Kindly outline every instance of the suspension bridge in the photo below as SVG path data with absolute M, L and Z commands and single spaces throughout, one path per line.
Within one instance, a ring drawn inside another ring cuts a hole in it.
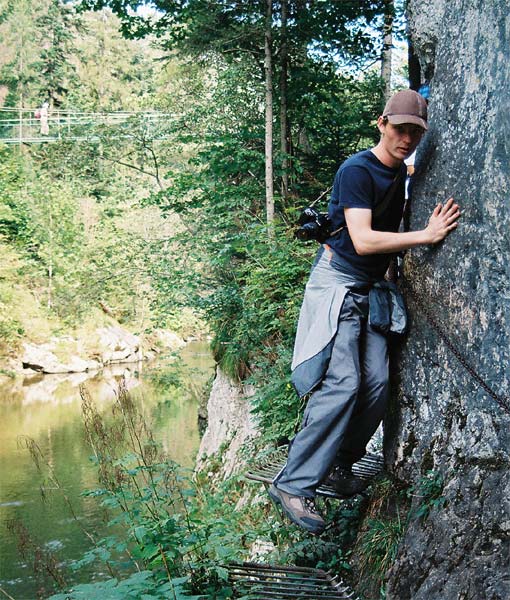
M 167 126 L 175 119 L 175 115 L 156 111 L 87 112 L 68 109 L 50 109 L 47 116 L 37 116 L 39 109 L 29 108 L 12 108 L 0 107 L 0 143 L 9 144 L 27 144 L 57 142 L 62 140 L 71 141 L 88 142 L 101 141 L 100 132 L 108 130 L 109 136 L 129 138 L 142 133 L 142 126 L 144 138 L 163 140 L 169 138 L 169 130 Z

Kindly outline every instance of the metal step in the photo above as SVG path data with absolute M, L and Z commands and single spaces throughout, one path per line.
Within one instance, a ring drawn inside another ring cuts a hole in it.
M 287 458 L 287 449 L 282 447 L 260 461 L 258 465 L 246 473 L 246 478 L 254 481 L 258 481 L 267 485 L 271 483 L 276 476 L 283 467 Z M 360 461 L 354 464 L 352 469 L 354 474 L 364 479 L 369 480 L 381 473 L 384 468 L 384 460 L 382 455 L 370 453 L 364 456 Z M 337 493 L 331 486 L 321 485 L 316 491 L 317 495 L 330 498 L 344 499 L 344 497 Z
M 281 566 L 246 562 L 246 563 L 228 565 L 229 578 L 234 590 L 235 598 L 242 598 L 248 600 L 269 600 L 273 599 L 292 600 L 302 599 L 315 600 L 325 599 L 350 600 L 359 600 L 354 591 L 337 577 L 333 577 L 328 572 L 318 569 L 290 566 Z

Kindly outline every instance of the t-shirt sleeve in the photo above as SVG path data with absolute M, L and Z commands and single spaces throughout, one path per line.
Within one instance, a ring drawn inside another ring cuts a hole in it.
M 342 208 L 358 208 L 373 209 L 373 197 L 374 193 L 372 181 L 366 170 L 362 167 L 356 166 L 348 166 L 338 172 L 336 176 L 332 193 L 332 202 Z

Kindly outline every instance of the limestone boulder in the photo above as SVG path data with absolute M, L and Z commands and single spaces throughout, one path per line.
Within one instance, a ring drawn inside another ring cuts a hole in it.
M 243 466 L 241 448 L 257 435 L 254 417 L 251 412 L 250 398 L 254 392 L 253 388 L 232 382 L 228 376 L 218 367 L 209 397 L 207 407 L 208 423 L 198 453 L 196 466 L 197 470 L 203 469 L 207 464 L 207 459 L 216 454 L 220 456 L 221 462 L 221 477 L 226 479 Z
M 50 374 L 69 373 L 78 373 L 97 370 L 110 365 L 129 363 L 134 363 L 144 360 L 151 360 L 155 358 L 162 348 L 176 350 L 186 343 L 173 332 L 162 330 L 157 330 L 156 338 L 141 341 L 140 337 L 117 325 L 111 325 L 107 327 L 99 328 L 90 336 L 86 340 L 76 339 L 70 336 L 64 336 L 52 338 L 47 342 L 42 344 L 24 343 L 21 361 L 24 369 Z
M 157 345 L 159 345 L 166 350 L 172 351 L 177 350 L 185 345 L 186 343 L 180 336 L 173 332 L 168 330 L 160 329 L 155 329 L 152 333 L 151 337 Z M 155 349 L 153 345 L 151 349 Z
M 79 373 L 100 368 L 100 363 L 94 360 L 86 360 L 76 356 L 71 356 L 65 361 L 60 360 L 54 352 L 55 347 L 52 343 L 38 345 L 27 343 L 23 343 L 23 353 L 21 361 L 24 368 L 49 374 L 70 373 Z
M 96 334 L 98 339 L 97 343 L 100 360 L 105 365 L 122 362 L 135 362 L 143 359 L 140 349 L 140 338 L 121 327 L 112 325 L 107 327 L 97 329 Z

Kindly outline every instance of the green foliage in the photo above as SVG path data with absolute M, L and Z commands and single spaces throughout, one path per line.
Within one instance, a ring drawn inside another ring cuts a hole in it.
M 55 102 L 60 103 L 64 99 L 72 84 L 76 85 L 75 67 L 69 59 L 74 54 L 73 39 L 73 32 L 82 26 L 74 11 L 74 7 L 60 0 L 49 0 L 47 8 L 37 16 L 35 22 L 40 32 L 40 41 L 42 48 L 37 66 L 41 86 L 40 97 L 49 100 L 51 104 Z
M 156 277 L 159 296 L 165 303 L 159 310 L 175 310 L 176 306 L 191 305 L 203 314 L 213 334 L 213 352 L 221 367 L 235 379 L 249 380 L 258 386 L 254 404 L 266 440 L 284 440 L 292 435 L 300 419 L 301 406 L 290 385 L 289 370 L 294 333 L 305 283 L 317 246 L 297 242 L 293 236 L 293 226 L 299 209 L 304 207 L 330 184 L 340 160 L 350 153 L 372 143 L 375 130 L 370 124 L 376 114 L 379 97 L 378 81 L 374 78 L 356 79 L 338 74 L 331 64 L 311 57 L 301 64 L 289 110 L 291 122 L 301 134 L 297 137 L 291 166 L 292 194 L 286 198 L 276 198 L 279 215 L 271 241 L 264 223 L 264 147 L 261 108 L 263 100 L 262 86 L 256 84 L 256 61 L 249 56 L 236 62 L 214 57 L 207 104 L 201 98 L 181 109 L 181 121 L 187 124 L 186 130 L 176 129 L 174 140 L 184 153 L 192 150 L 191 159 L 173 164 L 164 176 L 170 186 L 145 200 L 148 205 L 157 205 L 169 218 L 177 216 L 184 229 L 173 237 L 177 253 L 170 257 L 159 255 L 155 271 L 166 275 Z M 178 73 L 181 89 L 197 90 L 197 73 Z
M 409 497 L 414 499 L 414 508 L 411 514 L 413 518 L 422 519 L 426 519 L 429 514 L 432 510 L 440 509 L 446 504 L 446 498 L 442 497 L 442 492 L 444 485 L 444 479 L 442 473 L 432 470 L 428 470 L 419 480 L 415 485 L 411 487 L 408 493 Z
M 383 581 L 386 573 L 389 568 L 393 563 L 396 556 L 399 544 L 405 532 L 405 521 L 401 520 L 398 514 L 396 518 L 392 520 L 368 518 L 364 524 L 363 533 L 358 548 L 361 556 L 360 567 L 362 575 L 369 573 L 371 578 Z
M 7 106 L 38 106 L 47 99 L 52 105 L 62 103 L 71 86 L 77 84 L 73 62 L 76 55 L 73 43 L 73 34 L 82 27 L 73 6 L 60 0 L 47 0 L 40 2 L 29 0 L 23 0 L 19 2 L 9 2 L 4 13 L 4 22 L 0 24 L 0 38 L 6 41 L 6 48 L 0 61 L 0 82 L 7 85 L 10 93 L 7 97 Z
M 353 544 L 356 538 L 364 513 L 364 499 L 360 496 L 339 503 L 318 499 L 319 507 L 330 525 L 320 537 L 311 539 L 309 535 L 300 531 L 296 533 L 296 527 L 291 535 L 281 536 L 279 541 L 288 548 L 280 555 L 286 563 L 320 568 L 330 571 L 343 577 L 350 576 L 351 569 L 349 562 Z
M 6 369 L 0 369 L 0 374 L 5 376 L 11 379 L 15 379 L 16 378 L 16 374 L 14 371 Z
M 267 243 L 267 231 L 262 227 L 251 227 L 233 249 L 223 248 L 232 257 L 233 252 L 246 256 L 237 262 L 229 277 L 228 290 L 221 290 L 219 295 L 214 294 L 204 302 L 204 306 L 214 327 L 216 338 L 213 346 L 217 359 L 222 366 L 237 364 L 237 374 L 246 373 L 259 360 L 264 363 L 273 362 L 279 357 L 278 347 L 291 343 L 294 332 L 294 326 L 299 308 L 309 252 L 308 248 L 301 247 L 293 240 L 285 229 L 276 230 L 273 244 Z M 228 369 L 232 374 L 236 374 L 233 368 Z
M 305 401 L 300 401 L 290 381 L 289 365 L 292 357 L 290 344 L 285 345 L 281 344 L 274 347 L 271 351 L 278 355 L 275 359 L 270 355 L 262 356 L 257 361 L 257 368 L 251 379 L 258 387 L 253 401 L 254 411 L 258 418 L 259 425 L 264 434 L 263 441 L 274 441 L 281 445 L 293 437 L 299 428 Z
M 105 111 L 134 110 L 146 108 L 154 109 L 154 97 L 158 90 L 158 79 L 161 67 L 156 62 L 159 53 L 149 45 L 123 39 L 119 31 L 119 20 L 107 10 L 100 13 L 87 13 L 81 16 L 84 27 L 76 37 L 75 44 L 80 60 L 76 61 L 76 74 L 80 84 L 70 88 L 67 94 L 67 105 L 79 110 L 100 112 Z
M 46 173 L 34 169 L 29 165 L 14 158 L 4 151 L 8 164 L 15 165 L 15 176 L 7 169 L 0 173 L 0 183 L 5 177 L 7 193 L 0 199 L 0 211 L 3 216 L 0 222 L 5 239 L 14 244 L 25 257 L 23 269 L 25 276 L 30 278 L 33 287 L 44 289 L 47 303 L 59 316 L 77 315 L 84 307 L 76 302 L 76 289 L 79 285 L 79 275 L 84 255 L 85 236 L 79 213 L 79 206 L 76 187 L 70 182 L 52 180 Z
M 25 284 L 50 310 L 53 315 L 72 325 L 78 324 L 99 302 L 112 308 L 113 315 L 121 322 L 134 322 L 142 331 L 150 324 L 152 317 L 148 307 L 156 297 L 151 282 L 151 266 L 154 261 L 148 239 L 161 223 L 159 216 L 154 214 L 150 223 L 144 215 L 136 216 L 137 202 L 125 199 L 127 185 L 134 192 L 142 189 L 146 182 L 143 178 L 136 180 L 117 170 L 98 171 L 89 160 L 89 172 L 80 177 L 73 176 L 73 149 L 51 146 L 31 155 L 24 156 L 5 148 L 0 149 L 1 164 L 0 169 L 0 235 L 21 257 L 18 272 Z M 173 318 L 173 322 L 190 332 L 198 325 L 188 311 Z M 104 181 L 104 186 L 97 198 L 92 194 Z
M 136 1 L 120 2 L 116 0 L 81 0 L 82 8 L 96 10 L 108 6 L 120 17 L 124 34 L 131 37 L 143 37 L 150 33 L 165 37 L 166 47 L 183 49 L 189 54 L 201 56 L 213 52 L 222 53 L 235 59 L 240 54 L 250 54 L 262 62 L 263 58 L 260 40 L 263 36 L 266 17 L 266 4 L 258 0 L 232 3 L 227 0 L 212 2 L 205 0 L 190 0 L 186 2 L 169 2 L 165 0 L 155 0 L 151 5 L 161 13 L 156 20 L 152 15 L 144 16 L 135 12 L 139 5 Z M 305 11 L 298 0 L 288 0 L 287 33 L 292 42 L 290 52 L 298 57 L 303 54 L 303 48 L 309 48 L 326 58 L 370 60 L 376 48 L 371 30 L 381 25 L 376 18 L 383 12 L 383 0 L 365 0 L 355 3 L 336 3 L 332 5 L 318 1 L 310 2 Z M 275 46 L 279 47 L 279 23 L 281 4 L 275 1 L 273 19 Z
M 308 11 L 289 1 L 287 118 L 289 125 L 290 153 L 276 152 L 276 184 L 286 166 L 291 188 L 287 197 L 276 197 L 277 219 L 270 233 L 265 224 L 264 172 L 263 57 L 264 2 L 154 2 L 162 11 L 155 26 L 129 11 L 140 3 L 87 1 L 81 4 L 96 9 L 109 4 L 123 19 L 124 31 L 131 36 L 157 33 L 165 47 L 182 53 L 159 68 L 154 51 L 120 40 L 108 15 L 82 16 L 90 30 L 75 36 L 74 71 L 64 69 L 70 39 L 63 34 L 63 3 L 50 0 L 55 22 L 45 23 L 56 36 L 43 55 L 23 37 L 24 67 L 20 69 L 20 53 L 10 58 L 16 77 L 8 82 L 11 104 L 30 86 L 32 100 L 43 88 L 69 105 L 88 110 L 103 110 L 154 107 L 174 116 L 156 126 L 134 117 L 120 127 L 95 126 L 93 144 L 68 141 L 33 150 L 25 158 L 4 150 L 0 162 L 0 182 L 6 191 L 0 199 L 0 231 L 23 257 L 22 271 L 35 294 L 47 301 L 51 312 L 70 322 L 78 320 L 100 300 L 120 320 L 135 323 L 141 332 L 156 324 L 182 322 L 181 309 L 199 311 L 213 335 L 213 352 L 221 367 L 234 378 L 255 384 L 257 390 L 253 403 L 263 434 L 261 443 L 281 442 L 291 437 L 299 423 L 303 406 L 290 386 L 289 371 L 294 335 L 303 289 L 317 246 L 297 243 L 292 234 L 298 211 L 327 189 L 340 162 L 351 153 L 371 145 L 377 132 L 373 125 L 380 100 L 379 79 L 374 75 L 352 77 L 344 65 L 362 59 L 373 60 L 374 34 L 382 2 L 340 3 L 312 2 Z M 100 474 L 101 488 L 91 492 L 111 514 L 111 524 L 126 533 L 102 539 L 75 567 L 102 560 L 110 571 L 110 580 L 78 587 L 64 597 L 179 597 L 184 594 L 203 594 L 208 598 L 231 597 L 223 564 L 240 559 L 257 536 L 290 546 L 285 559 L 344 571 L 363 511 L 360 501 L 327 508 L 338 527 L 313 544 L 297 530 L 265 518 L 265 509 L 242 504 L 243 485 L 237 477 L 219 484 L 200 474 L 196 481 L 159 453 L 148 428 L 123 390 L 112 423 L 104 422 L 85 398 L 86 424 Z M 274 81 L 282 70 L 277 58 L 285 37 L 274 14 Z M 28 32 L 43 24 L 30 18 L 30 1 L 20 11 Z M 390 543 L 392 537 L 372 526 L 374 547 Z M 9 321 L 3 327 L 15 337 L 17 324 Z M 13 39 L 20 39 L 22 31 L 12 26 Z M 275 89 L 275 107 L 282 91 Z
M 0 83 L 7 85 L 11 93 L 7 98 L 7 106 L 13 106 L 22 99 L 26 102 L 28 98 L 33 98 L 32 94 L 27 93 L 38 82 L 37 69 L 37 61 L 39 57 L 38 36 L 39 32 L 33 16 L 31 0 L 22 0 L 18 2 L 9 2 L 5 8 L 0 26 L 0 38 L 2 42 L 2 52 L 0 60 Z
M 351 551 L 356 560 L 355 585 L 358 591 L 366 593 L 367 597 L 376 597 L 385 598 L 385 581 L 386 573 L 393 563 L 397 554 L 399 545 L 411 522 L 416 519 L 424 519 L 433 510 L 441 509 L 444 505 L 445 500 L 441 495 L 444 484 L 441 474 L 435 471 L 429 471 L 414 485 L 405 489 L 399 486 L 397 481 L 384 477 L 372 485 L 370 499 L 362 512 L 356 542 Z
M 11 344 L 18 341 L 25 332 L 22 322 L 9 314 L 9 307 L 12 301 L 11 289 L 7 288 L 0 284 L 0 335 L 1 345 L 7 344 Z
M 14 240 L 21 226 L 22 217 L 19 213 L 17 206 L 16 199 L 23 186 L 24 180 L 24 176 L 22 162 L 19 157 L 15 155 L 4 146 L 0 145 L 0 182 L 1 186 L 0 207 L 0 235 L 4 238 Z
M 102 594 L 107 598 L 165 598 L 228 598 L 232 596 L 225 564 L 242 559 L 247 547 L 260 535 L 260 527 L 253 526 L 261 514 L 248 505 L 233 512 L 232 506 L 239 502 L 243 491 L 242 479 L 235 477 L 226 482 L 215 483 L 203 472 L 192 482 L 189 473 L 162 455 L 160 447 L 155 443 L 145 417 L 138 411 L 126 390 L 121 386 L 111 417 L 100 416 L 86 391 L 82 389 L 83 411 L 86 431 L 98 470 L 100 487 L 84 493 L 100 502 L 109 515 L 109 523 L 115 533 L 96 542 L 95 547 L 72 565 L 76 571 L 97 561 L 103 561 L 112 576 L 109 580 L 76 586 L 69 594 L 57 594 L 51 599 L 72 598 L 95 598 Z
M 52 595 L 49 600 L 122 600 L 126 599 L 141 600 L 165 600 L 171 597 L 175 600 L 205 598 L 202 596 L 190 595 L 185 587 L 188 582 L 188 577 L 175 578 L 168 581 L 158 581 L 152 571 L 139 571 L 120 581 L 114 578 L 103 582 L 76 585 L 72 590 L 66 593 Z
M 296 153 L 302 173 L 299 190 L 307 191 L 312 181 L 311 191 L 318 194 L 321 190 L 319 182 L 325 187 L 331 184 L 331 179 L 338 166 L 349 156 L 376 143 L 378 133 L 374 125 L 381 101 L 379 76 L 375 73 L 369 73 L 362 78 L 339 74 L 335 64 L 325 64 L 309 59 L 290 82 L 291 93 L 295 94 L 297 99 L 290 109 L 291 118 L 296 124 L 304 143 L 297 146 Z
M 6 345 L 15 346 L 24 333 L 24 328 L 19 316 L 11 307 L 16 304 L 19 298 L 17 294 L 14 285 L 18 273 L 19 263 L 17 255 L 0 239 L 0 253 L 2 257 L 2 268 L 0 271 L 0 349 Z

